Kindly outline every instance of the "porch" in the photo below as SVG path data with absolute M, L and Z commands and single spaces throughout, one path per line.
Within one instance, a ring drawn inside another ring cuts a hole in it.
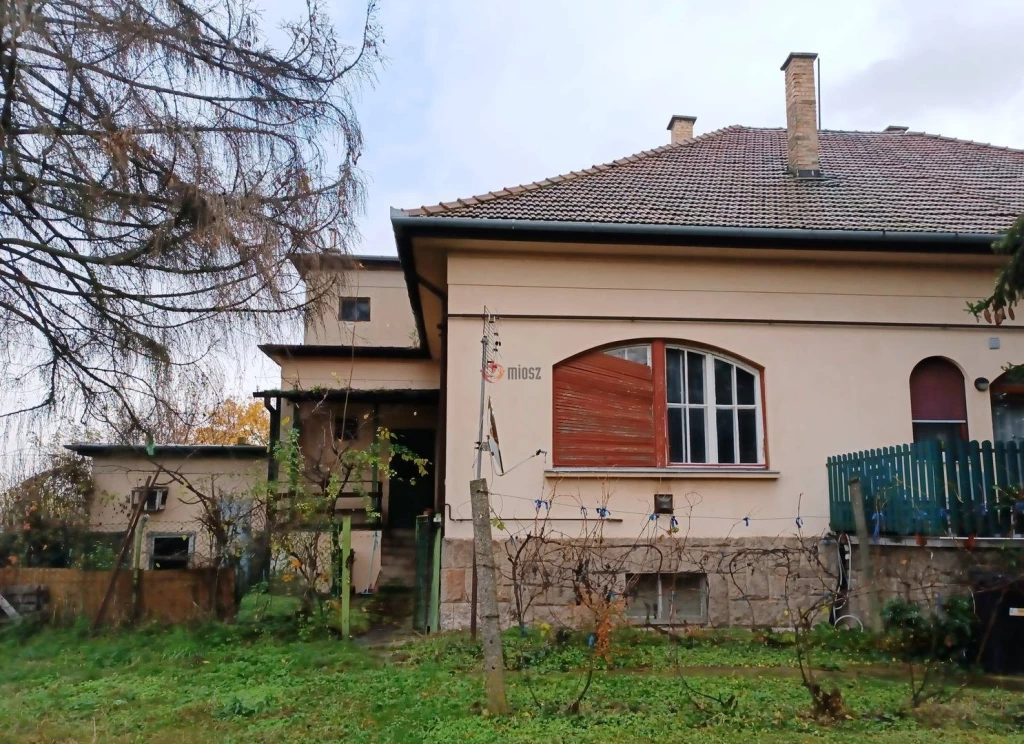
M 933 440 L 830 457 L 827 462 L 829 486 L 830 525 L 833 532 L 855 534 L 856 522 L 851 484 L 857 482 L 862 493 L 865 523 L 873 538 L 932 537 L 991 538 L 1024 538 L 1024 447 L 1016 441 L 946 441 Z

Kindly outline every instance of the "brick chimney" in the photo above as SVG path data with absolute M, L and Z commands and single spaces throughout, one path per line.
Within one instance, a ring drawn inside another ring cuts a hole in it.
M 677 144 L 684 141 L 693 139 L 694 125 L 696 121 L 696 116 L 673 115 L 670 120 L 667 129 L 671 132 L 670 141 L 671 144 Z
M 787 129 L 787 158 L 789 171 L 799 178 L 812 178 L 821 176 L 816 95 L 814 69 L 815 53 L 794 53 L 790 54 L 781 68 L 785 75 L 785 86 Z

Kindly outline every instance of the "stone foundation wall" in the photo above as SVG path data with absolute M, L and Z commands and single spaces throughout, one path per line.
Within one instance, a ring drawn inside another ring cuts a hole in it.
M 594 584 L 620 597 L 626 586 L 626 574 L 698 572 L 707 576 L 707 627 L 750 626 L 793 627 L 797 615 L 815 622 L 826 620 L 839 584 L 839 563 L 836 543 L 833 539 L 763 538 L 702 539 L 666 537 L 650 545 L 637 545 L 627 541 L 609 540 L 580 547 L 579 543 L 548 543 L 523 546 L 521 542 L 495 541 L 494 547 L 498 571 L 498 597 L 503 627 L 515 625 L 521 612 L 527 624 L 549 623 L 557 627 L 586 627 L 594 623 L 593 602 L 581 601 L 580 592 L 587 585 L 576 578 L 581 565 L 598 577 Z M 871 546 L 874 572 L 883 601 L 894 596 L 931 604 L 966 588 L 970 571 L 991 565 L 996 551 L 985 549 L 966 551 L 960 546 L 920 546 L 912 544 Z M 464 629 L 470 626 L 473 541 L 444 539 L 442 551 L 441 598 L 441 629 Z M 839 613 L 864 618 L 867 582 L 858 567 L 857 546 L 853 546 L 852 591 Z

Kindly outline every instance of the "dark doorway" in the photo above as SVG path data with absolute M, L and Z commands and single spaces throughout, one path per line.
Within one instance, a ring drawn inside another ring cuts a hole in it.
M 434 508 L 434 481 L 435 431 L 430 429 L 405 429 L 393 431 L 397 442 L 428 461 L 426 475 L 421 475 L 415 464 L 396 458 L 391 465 L 397 476 L 389 485 L 388 527 L 410 528 L 415 526 L 415 517 Z

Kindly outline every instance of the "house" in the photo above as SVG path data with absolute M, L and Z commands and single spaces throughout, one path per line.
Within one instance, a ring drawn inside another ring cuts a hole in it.
M 133 508 L 141 499 L 143 503 L 138 530 L 139 567 L 148 570 L 181 569 L 215 566 L 217 551 L 206 504 L 229 510 L 232 504 L 238 512 L 237 519 L 224 518 L 224 522 L 239 522 L 239 530 L 258 531 L 265 516 L 252 510 L 253 490 L 266 473 L 267 449 L 261 445 L 156 445 L 150 453 L 144 446 L 91 443 L 68 444 L 69 450 L 92 460 L 92 488 L 88 518 L 94 544 L 106 547 L 108 560 L 116 553 L 132 520 Z
M 691 622 L 756 623 L 752 601 L 780 625 L 786 587 L 750 559 L 782 541 L 829 530 L 829 456 L 932 438 L 990 439 L 1018 435 L 1024 422 L 1020 400 L 998 384 L 1005 364 L 1024 355 L 1021 323 L 981 324 L 965 312 L 965 303 L 989 295 L 999 261 L 990 244 L 1024 209 L 1024 152 L 891 127 L 875 132 L 818 130 L 813 54 L 791 54 L 783 66 L 786 128 L 727 127 L 695 137 L 693 116 L 672 116 L 668 144 L 606 164 L 456 201 L 392 212 L 399 261 L 363 258 L 361 266 L 320 263 L 305 270 L 344 271 L 347 284 L 329 316 L 309 327 L 302 347 L 263 347 L 282 367 L 282 390 L 256 393 L 297 406 L 303 430 L 322 442 L 346 435 L 346 419 L 367 416 L 412 435 L 425 452 L 434 446 L 433 492 L 389 494 L 383 534 L 426 507 L 443 516 L 441 627 L 468 626 L 473 582 L 469 490 L 482 440 L 500 556 L 542 519 L 570 542 L 599 522 L 603 544 L 628 546 L 656 523 L 661 546 L 686 543 L 691 556 L 662 563 L 636 556 L 617 568 L 636 583 L 649 619 L 664 620 L 675 611 Z M 533 618 L 571 616 L 572 592 L 548 591 L 534 606 Z M 329 411 L 306 418 L 311 397 L 333 403 Z M 505 580 L 498 596 L 507 611 L 517 600 Z M 482 417 L 501 437 L 481 436 Z M 806 580 L 801 591 L 818 592 L 822 585 Z M 481 384 L 492 416 L 482 412 Z
M 835 520 L 829 457 L 909 442 L 1010 441 L 1024 433 L 1024 387 L 1003 374 L 1006 363 L 1024 358 L 1022 323 L 986 324 L 965 313 L 966 303 L 988 295 L 1001 260 L 990 246 L 1024 209 L 1024 152 L 918 132 L 899 125 L 872 132 L 818 130 L 813 54 L 793 53 L 782 65 L 786 128 L 731 127 L 694 136 L 695 116 L 671 116 L 668 143 L 606 164 L 456 201 L 391 212 L 398 257 L 295 256 L 295 266 L 323 300 L 306 319 L 303 344 L 260 346 L 282 369 L 278 388 L 255 391 L 272 412 L 272 438 L 297 437 L 313 482 L 332 472 L 348 450 L 370 447 L 381 429 L 431 464 L 425 477 L 403 461 L 395 479 L 374 472 L 349 474 L 337 508 L 353 514 L 355 588 L 412 583 L 415 526 L 434 523 L 443 531 L 435 613 L 442 629 L 470 626 L 474 579 L 469 484 L 479 473 L 488 478 L 504 620 L 575 622 L 597 602 L 624 602 L 626 615 L 640 621 L 787 625 L 790 600 L 835 594 L 835 543 L 821 540 Z M 924 570 L 936 565 L 939 543 L 893 546 L 894 562 Z M 890 532 L 880 515 L 873 526 L 881 540 Z M 818 558 L 832 560 L 830 572 L 817 572 Z

